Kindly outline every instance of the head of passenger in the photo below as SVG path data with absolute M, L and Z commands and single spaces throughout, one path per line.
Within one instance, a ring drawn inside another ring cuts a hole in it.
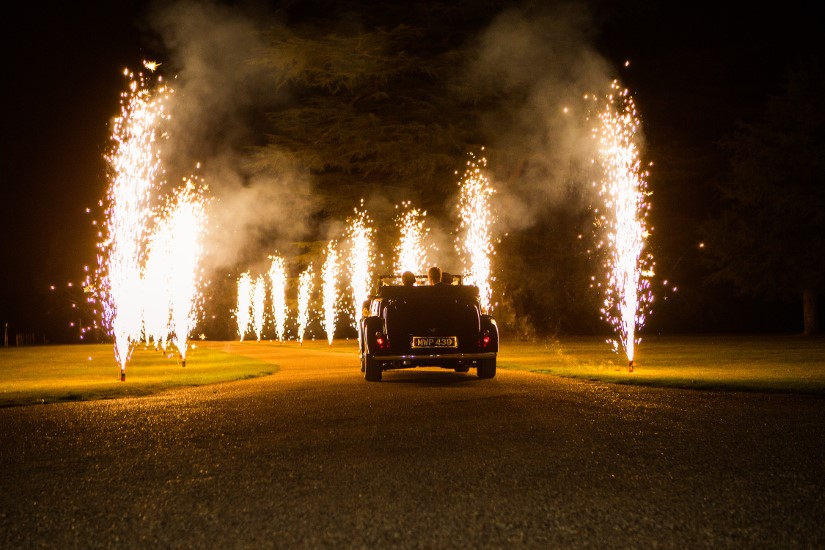
M 452 285 L 453 279 L 452 275 L 451 274 L 446 272 L 442 272 L 441 278 L 440 281 L 442 284 L 448 285 Z
M 405 271 L 402 275 L 402 284 L 405 286 L 414 286 L 416 279 L 414 274 L 410 271 Z
M 440 268 L 436 266 L 432 266 L 428 271 L 428 277 L 430 285 L 434 285 L 440 282 L 442 273 Z

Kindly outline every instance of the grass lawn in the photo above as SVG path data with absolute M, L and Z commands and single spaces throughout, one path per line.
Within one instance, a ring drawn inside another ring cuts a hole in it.
M 0 348 L 0 406 L 79 400 L 103 399 L 147 395 L 174 387 L 195 386 L 272 374 L 278 370 L 277 364 L 269 361 L 204 347 L 196 347 L 187 353 L 186 367 L 183 367 L 176 354 L 165 354 L 153 349 L 136 348 L 126 366 L 126 383 L 120 382 L 120 370 L 115 360 L 112 344 L 91 344 L 23 347 L 17 348 Z
M 503 341 L 498 359 L 498 368 L 524 370 L 544 374 L 614 383 L 698 389 L 792 392 L 825 395 L 825 339 L 806 339 L 796 336 L 749 336 L 647 336 L 637 350 L 634 371 L 629 373 L 628 362 L 599 337 L 565 337 L 538 342 Z M 188 352 L 186 367 L 173 355 L 138 347 L 127 364 L 126 383 L 121 383 L 111 344 L 0 348 L 0 406 L 125 397 L 151 394 L 173 387 L 194 386 L 242 379 L 276 373 L 279 346 L 256 346 L 254 342 L 225 346 L 218 342 L 204 342 Z M 357 365 L 357 342 L 353 340 L 336 340 L 331 347 L 323 340 L 307 340 L 301 348 L 353 355 L 353 366 Z M 361 376 L 355 367 L 353 376 Z
M 789 335 L 703 336 L 646 336 L 637 350 L 633 372 L 629 372 L 627 359 L 615 353 L 604 340 L 591 337 L 579 338 L 565 337 L 540 343 L 503 344 L 498 360 L 499 367 L 526 370 L 560 376 L 627 384 L 704 389 L 798 392 L 825 395 L 825 338 L 812 339 Z

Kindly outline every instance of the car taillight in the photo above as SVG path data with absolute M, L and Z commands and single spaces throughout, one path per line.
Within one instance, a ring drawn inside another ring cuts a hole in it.
M 378 332 L 375 335 L 375 341 L 378 349 L 389 349 L 389 343 L 388 339 L 382 333 Z
M 479 347 L 482 348 L 487 348 L 491 342 L 491 338 L 489 334 L 483 334 L 479 341 Z

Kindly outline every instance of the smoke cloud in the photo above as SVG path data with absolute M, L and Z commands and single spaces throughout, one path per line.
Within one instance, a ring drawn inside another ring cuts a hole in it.
M 260 145 L 260 132 L 256 131 L 269 108 L 287 99 L 276 93 L 275 75 L 271 69 L 251 65 L 248 60 L 261 49 L 260 32 L 272 16 L 262 11 L 246 11 L 210 3 L 185 1 L 162 7 L 154 13 L 151 22 L 163 42 L 168 59 L 164 59 L 160 69 L 175 90 L 170 107 L 172 119 L 163 155 L 169 182 L 179 181 L 178 175 L 198 174 L 208 186 L 212 197 L 210 212 L 211 227 L 205 268 L 211 270 L 232 266 L 240 262 L 259 261 L 286 243 L 302 239 L 310 230 L 308 222 L 318 206 L 312 197 L 310 180 L 302 173 L 289 168 L 265 177 L 248 167 L 249 157 L 243 154 L 250 147 Z
M 607 89 L 611 80 L 608 63 L 594 50 L 594 27 L 587 9 L 580 4 L 563 4 L 548 8 L 521 8 L 507 10 L 498 16 L 473 45 L 476 51 L 465 78 L 479 94 L 506 97 L 504 110 L 484 113 L 485 134 L 489 137 L 489 166 L 495 175 L 495 203 L 499 219 L 498 230 L 502 232 L 529 227 L 544 213 L 549 205 L 556 205 L 576 194 L 586 193 L 589 182 L 584 174 L 594 153 L 590 127 L 585 122 L 583 94 L 601 93 Z M 518 151 L 519 155 L 513 163 L 498 163 L 496 151 Z
M 310 226 L 319 206 L 308 174 L 291 168 L 264 177 L 248 168 L 247 147 L 260 146 L 262 117 L 269 109 L 290 99 L 278 93 L 272 68 L 249 65 L 248 60 L 261 49 L 260 32 L 275 19 L 272 14 L 201 2 L 185 1 L 160 8 L 151 20 L 168 53 L 160 72 L 174 76 L 173 134 L 164 158 L 175 159 L 167 169 L 171 174 L 191 174 L 196 164 L 213 197 L 208 266 L 210 270 L 259 260 L 295 241 L 326 234 L 328 238 L 340 238 L 343 221 L 320 228 Z M 550 7 L 507 8 L 468 45 L 471 61 L 460 77 L 462 88 L 480 96 L 507 97 L 503 108 L 481 114 L 489 162 L 496 190 L 493 200 L 497 217 L 496 234 L 528 228 L 545 214 L 549 207 L 590 192 L 587 171 L 594 152 L 590 128 L 584 122 L 584 94 L 605 91 L 612 79 L 609 64 L 593 49 L 595 29 L 587 9 L 580 4 L 563 4 Z M 434 262 L 457 266 L 453 220 L 427 219 L 431 238 L 440 252 L 434 254 Z M 371 196 L 366 207 L 371 218 L 390 215 L 395 205 Z M 518 158 L 501 158 L 496 155 L 503 151 L 519 151 Z

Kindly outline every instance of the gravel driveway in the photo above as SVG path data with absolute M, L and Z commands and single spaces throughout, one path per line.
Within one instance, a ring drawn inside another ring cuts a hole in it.
M 0 548 L 160 548 L 497 548 L 598 547 L 825 548 L 825 398 L 794 395 L 665 390 L 594 383 L 500 369 L 494 380 L 437 369 L 386 372 L 380 384 L 363 381 L 356 357 L 339 353 L 272 347 L 283 370 L 267 378 L 173 391 L 147 398 L 0 408 Z

